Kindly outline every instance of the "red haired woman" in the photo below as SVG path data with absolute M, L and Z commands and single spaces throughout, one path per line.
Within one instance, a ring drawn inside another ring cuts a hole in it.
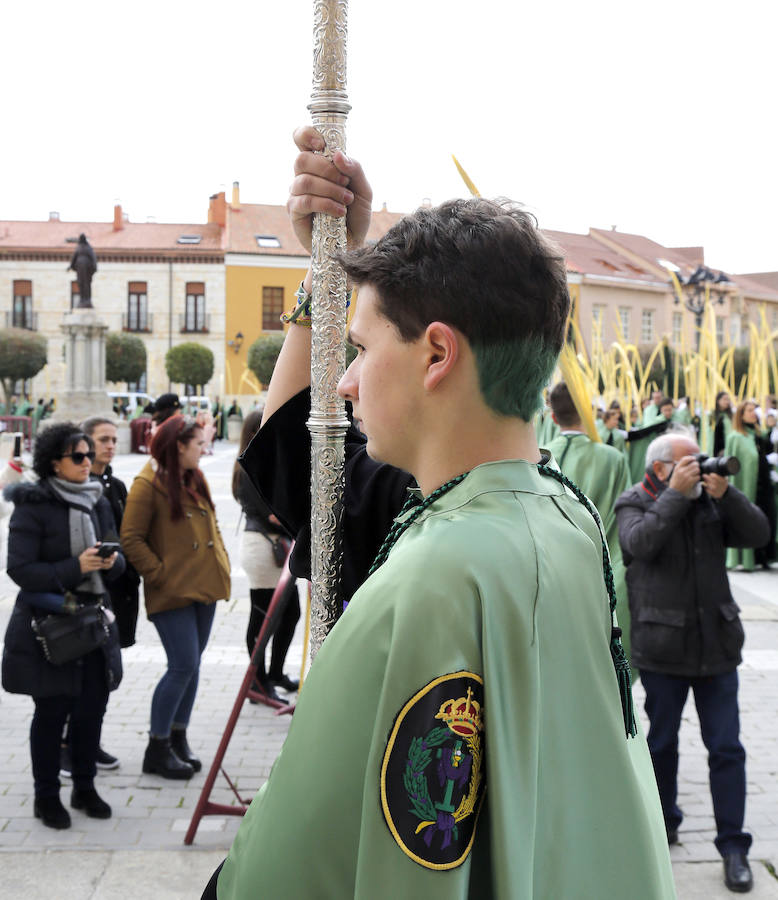
M 167 656 L 167 668 L 152 697 L 150 738 L 144 759 L 143 772 L 174 779 L 188 778 L 202 767 L 188 745 L 186 731 L 197 691 L 200 660 L 210 634 L 217 600 L 230 597 L 229 561 L 215 518 L 214 507 L 205 478 L 198 465 L 206 442 L 202 428 L 193 420 L 177 415 L 164 422 L 157 430 L 150 446 L 152 458 L 136 477 L 128 496 L 121 531 L 122 548 L 144 580 L 145 605 L 149 619 L 155 625 Z

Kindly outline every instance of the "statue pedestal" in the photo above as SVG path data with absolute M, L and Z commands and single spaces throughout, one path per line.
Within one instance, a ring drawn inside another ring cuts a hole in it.
M 57 399 L 56 420 L 79 422 L 92 416 L 105 416 L 114 420 L 112 405 L 105 389 L 105 338 L 108 327 L 92 308 L 77 308 L 65 314 L 61 328 L 65 335 L 65 359 L 66 379 L 65 388 Z

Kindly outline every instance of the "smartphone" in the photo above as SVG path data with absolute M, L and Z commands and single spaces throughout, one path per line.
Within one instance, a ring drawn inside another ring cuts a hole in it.
M 97 550 L 98 556 L 102 558 L 108 558 L 115 552 L 120 551 L 120 544 L 116 542 L 108 541 L 101 543 Z
M 22 453 L 22 434 L 16 434 L 14 440 L 13 458 L 20 458 Z

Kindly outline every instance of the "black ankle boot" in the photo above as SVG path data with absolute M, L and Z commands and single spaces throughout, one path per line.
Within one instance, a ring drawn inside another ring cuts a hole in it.
M 190 764 L 195 772 L 199 772 L 202 767 L 200 759 L 195 756 L 188 744 L 186 733 L 186 729 L 173 729 L 171 732 L 171 748 L 180 759 L 185 762 Z
M 49 797 L 36 797 L 34 801 L 34 814 L 36 818 L 40 818 L 45 826 L 56 829 L 66 829 L 71 827 L 71 819 L 69 813 L 62 804 L 58 795 Z
M 188 779 L 194 774 L 194 768 L 190 763 L 182 761 L 171 747 L 171 741 L 170 737 L 160 738 L 151 736 L 145 753 L 142 770 L 145 774 L 158 774 L 164 778 L 181 780 Z
M 101 819 L 107 819 L 111 817 L 112 813 L 111 807 L 103 800 L 99 796 L 94 788 L 86 789 L 74 788 L 71 795 L 71 801 L 70 805 L 75 809 L 83 809 L 89 817 Z

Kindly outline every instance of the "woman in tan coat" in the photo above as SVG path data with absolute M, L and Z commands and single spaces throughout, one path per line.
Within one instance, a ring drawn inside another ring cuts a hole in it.
M 121 529 L 122 549 L 143 578 L 147 615 L 157 629 L 167 656 L 168 667 L 152 697 L 150 740 L 144 757 L 143 772 L 176 779 L 188 778 L 202 767 L 188 745 L 186 731 L 197 691 L 200 659 L 210 635 L 217 600 L 230 597 L 229 561 L 218 527 L 208 486 L 198 464 L 205 445 L 203 430 L 195 421 L 176 414 L 159 427 L 151 443 L 151 459 L 136 478 L 129 493 Z

